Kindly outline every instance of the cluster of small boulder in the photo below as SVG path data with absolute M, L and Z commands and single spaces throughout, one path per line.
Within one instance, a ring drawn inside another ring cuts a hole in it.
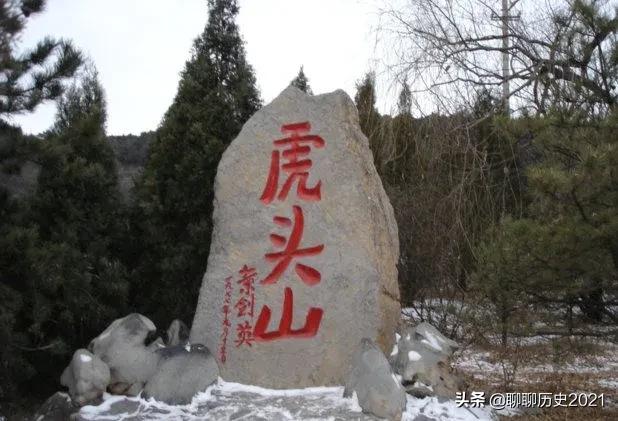
M 360 406 L 364 412 L 392 420 L 400 420 L 406 405 L 406 393 L 418 398 L 433 396 L 443 399 L 454 399 L 457 392 L 465 387 L 464 383 L 451 367 L 450 359 L 454 351 L 458 350 L 458 344 L 444 336 L 432 325 L 424 322 L 414 326 L 405 328 L 401 334 L 397 334 L 397 343 L 388 359 L 370 339 L 363 339 L 352 363 L 352 368 L 346 380 L 344 396 L 356 396 Z
M 78 411 L 81 406 L 100 404 L 105 392 L 120 395 L 135 396 L 140 395 L 174 405 L 188 404 L 197 393 L 203 391 L 217 380 L 220 372 L 216 360 L 204 345 L 188 343 L 188 329 L 180 320 L 173 321 L 163 338 L 157 336 L 157 330 L 152 321 L 140 314 L 132 314 L 115 321 L 89 344 L 88 349 L 78 349 L 61 377 L 61 384 L 68 388 L 69 395 L 58 393 L 45 403 L 36 415 L 46 415 L 42 419 L 60 419 Z M 351 368 L 345 382 L 344 397 L 355 396 L 363 412 L 398 421 L 406 407 L 406 393 L 419 398 L 433 396 L 452 400 L 464 386 L 450 367 L 449 360 L 458 345 L 427 323 L 421 323 L 413 327 L 406 327 L 397 337 L 397 342 L 388 359 L 370 339 L 362 339 L 351 363 Z
M 188 344 L 189 332 L 185 324 L 178 320 L 174 320 L 165 334 L 165 340 L 157 335 L 156 327 L 151 320 L 141 314 L 131 314 L 123 318 L 115 320 L 106 330 L 90 342 L 88 349 L 80 349 L 75 352 L 70 363 L 61 376 L 61 384 L 68 388 L 69 397 L 59 392 L 48 400 L 38 412 L 34 419 L 68 419 L 67 415 L 78 411 L 81 406 L 100 404 L 105 392 L 119 395 L 136 396 L 141 393 L 144 398 L 151 398 L 174 405 L 190 403 L 194 395 L 203 390 L 216 381 L 219 375 L 218 365 L 214 358 L 202 344 Z

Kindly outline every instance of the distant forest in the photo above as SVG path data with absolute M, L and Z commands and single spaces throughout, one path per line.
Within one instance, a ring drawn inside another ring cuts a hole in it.
M 155 131 L 150 131 L 135 135 L 106 136 L 111 147 L 116 161 L 120 189 L 125 199 L 130 199 L 132 189 L 148 159 L 148 150 L 155 137 Z M 0 186 L 8 191 L 10 195 L 22 196 L 35 191 L 40 166 L 34 161 L 21 162 L 17 167 L 10 171 L 6 169 L 0 173 Z M 11 141 L 4 132 L 0 134 L 0 151 L 8 149 Z M 32 136 L 31 141 L 36 142 L 36 138 Z

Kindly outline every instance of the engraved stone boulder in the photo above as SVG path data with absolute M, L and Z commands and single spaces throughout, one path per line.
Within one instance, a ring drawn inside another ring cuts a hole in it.
M 400 308 L 396 266 L 399 252 L 397 229 L 392 208 L 374 166 L 367 139 L 360 130 L 357 111 L 353 102 L 343 90 L 313 97 L 293 87 L 289 87 L 254 115 L 227 149 L 220 162 L 215 182 L 214 225 L 209 258 L 190 335 L 190 343 L 204 343 L 214 354 L 225 380 L 278 388 L 342 384 L 360 338 L 371 338 L 384 352 L 392 348 L 395 329 L 400 317 Z

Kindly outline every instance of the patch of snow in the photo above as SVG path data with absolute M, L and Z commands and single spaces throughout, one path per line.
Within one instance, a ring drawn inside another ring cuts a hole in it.
M 401 384 L 397 376 L 393 373 L 391 373 L 391 375 L 393 379 L 397 386 L 400 386 Z
M 440 352 L 443 351 L 442 347 L 440 344 L 440 342 L 436 336 L 429 332 L 425 332 L 425 337 L 426 338 L 421 341 L 422 342 L 428 345 L 432 348 Z
M 601 387 L 605 387 L 609 388 L 618 389 L 618 380 L 610 379 L 611 380 L 604 379 L 602 379 L 598 381 L 598 383 Z
M 434 391 L 433 386 L 429 384 L 426 384 L 422 382 L 417 381 L 415 384 L 415 386 L 417 386 L 426 388 L 432 392 Z
M 406 410 L 402 417 L 402 421 L 412 421 L 421 416 L 433 419 L 456 421 L 468 421 L 491 420 L 493 419 L 491 410 L 488 408 L 461 408 L 456 405 L 454 401 L 439 402 L 436 397 L 431 397 L 420 399 L 407 395 L 407 401 Z
M 397 333 L 395 333 L 396 342 L 399 342 L 400 338 L 401 340 L 401 335 L 400 335 Z
M 103 398 L 104 398 L 103 402 L 99 405 L 96 406 L 92 405 L 88 405 L 81 407 L 80 414 L 87 416 L 91 415 L 95 416 L 99 413 L 104 413 L 110 410 L 112 406 L 116 403 L 123 401 L 126 397 L 119 395 L 108 395 L 104 394 Z M 137 398 L 126 398 L 130 400 L 134 400 Z
M 196 395 L 189 405 L 172 406 L 152 399 L 146 400 L 139 397 L 130 398 L 105 394 L 103 403 L 98 406 L 84 406 L 80 412 L 80 420 L 124 420 L 140 418 L 156 421 L 173 420 L 189 421 L 231 419 L 324 420 L 368 420 L 373 418 L 363 414 L 355 393 L 349 398 L 343 398 L 343 387 L 314 387 L 302 389 L 274 390 L 256 386 L 227 382 L 220 379 L 203 392 Z M 439 402 L 437 398 L 418 399 L 407 395 L 407 405 L 402 420 L 411 421 L 420 415 L 457 421 L 491 420 L 491 411 L 482 409 L 458 408 L 454 401 Z
M 390 356 L 394 356 L 398 354 L 398 346 L 396 343 L 393 348 L 391 354 L 390 352 Z
M 282 397 L 303 396 L 309 394 L 322 394 L 337 393 L 341 390 L 341 395 L 343 395 L 343 391 L 341 387 L 337 386 L 327 386 L 311 387 L 300 389 L 269 389 L 258 386 L 248 385 L 232 382 L 227 382 L 219 378 L 218 385 L 220 390 L 228 393 L 239 392 L 248 392 L 258 394 L 267 397 Z
M 191 348 L 191 346 L 189 342 L 188 341 L 185 345 L 185 347 L 184 347 L 187 352 L 190 352 Z
M 411 361 L 418 361 L 423 357 L 417 352 L 412 350 L 408 352 L 408 360 Z
M 80 361 L 87 363 L 92 361 L 92 357 L 88 355 L 84 354 L 80 354 Z
M 351 412 L 362 412 L 362 407 L 361 409 L 359 402 L 358 404 L 358 399 L 356 391 L 354 391 L 352 397 L 349 399 L 352 401 L 350 405 L 350 408 Z

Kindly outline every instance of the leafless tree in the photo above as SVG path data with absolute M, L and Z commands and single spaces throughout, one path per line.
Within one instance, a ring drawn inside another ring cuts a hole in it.
M 389 69 L 413 82 L 414 91 L 437 94 L 437 98 L 473 98 L 472 94 L 481 88 L 495 91 L 503 84 L 502 59 L 503 53 L 508 53 L 508 80 L 512 86 L 509 95 L 515 109 L 542 114 L 553 108 L 558 107 L 602 115 L 615 107 L 618 99 L 618 2 L 611 0 L 511 1 L 505 17 L 499 0 L 393 0 L 389 7 L 382 10 L 380 31 L 382 40 L 389 43 L 391 56 L 386 59 Z M 503 24 L 509 25 L 503 33 Z M 509 41 L 504 43 L 506 33 Z

